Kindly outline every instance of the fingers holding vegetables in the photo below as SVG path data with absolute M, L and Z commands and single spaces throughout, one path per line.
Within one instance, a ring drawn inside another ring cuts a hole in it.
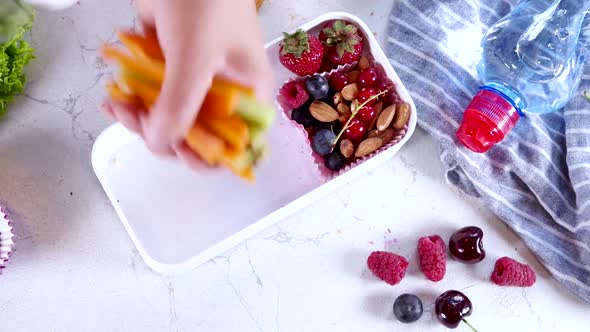
M 210 166 L 223 165 L 244 179 L 254 180 L 253 169 L 267 150 L 263 135 L 272 125 L 275 115 L 274 110 L 256 99 L 254 90 L 221 77 L 214 77 L 209 87 L 204 88 L 203 102 L 199 105 L 187 104 L 183 105 L 174 100 L 183 97 L 171 92 L 166 92 L 166 64 L 157 59 L 157 52 L 146 51 L 155 49 L 155 45 L 147 46 L 149 38 L 142 35 L 125 32 L 125 44 L 127 51 L 110 46 L 104 46 L 102 53 L 104 59 L 118 65 L 120 69 L 114 81 L 107 83 L 107 92 L 112 101 L 111 105 L 113 114 L 127 127 L 143 136 L 147 136 L 146 128 L 150 128 L 145 122 L 154 113 L 160 111 L 161 115 L 178 120 L 178 116 L 173 116 L 160 105 L 168 102 L 186 110 L 192 107 L 198 110 L 194 119 L 185 119 L 191 124 L 186 131 L 176 129 L 181 134 L 179 140 L 172 145 L 162 145 L 158 152 L 163 155 L 175 155 L 194 168 L 199 168 L 203 162 Z M 178 125 L 165 119 L 163 129 L 168 125 L 172 128 Z M 202 162 L 197 162 L 196 154 Z

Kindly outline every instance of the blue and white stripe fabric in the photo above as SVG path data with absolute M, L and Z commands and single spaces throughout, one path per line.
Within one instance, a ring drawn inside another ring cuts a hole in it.
M 587 67 L 578 93 L 563 110 L 549 114 L 522 118 L 506 139 L 485 154 L 476 154 L 461 146 L 455 137 L 464 110 L 480 85 L 475 68 L 479 60 L 480 42 L 487 28 L 508 13 L 517 0 L 482 1 L 478 0 L 396 0 L 388 24 L 387 54 L 392 64 L 411 92 L 418 109 L 418 123 L 440 143 L 440 156 L 449 182 L 465 192 L 478 198 L 522 237 L 529 247 L 562 285 L 590 303 L 590 104 L 581 93 L 590 89 L 590 69 Z

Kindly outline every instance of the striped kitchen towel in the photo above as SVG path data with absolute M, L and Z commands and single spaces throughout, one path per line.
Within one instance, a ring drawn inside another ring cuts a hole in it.
M 556 279 L 565 287 L 590 303 L 590 104 L 582 95 L 582 91 L 590 89 L 590 65 L 586 68 L 579 92 L 563 110 L 549 114 L 522 118 L 506 139 L 485 154 L 476 154 L 461 146 L 455 137 L 464 110 L 480 85 L 475 67 L 480 58 L 480 42 L 485 31 L 509 11 L 518 0 L 481 1 L 477 0 L 396 0 L 388 24 L 387 54 L 392 64 L 410 91 L 418 109 L 418 124 L 440 143 L 440 156 L 448 181 L 470 195 L 477 197 L 499 217 L 518 233 Z

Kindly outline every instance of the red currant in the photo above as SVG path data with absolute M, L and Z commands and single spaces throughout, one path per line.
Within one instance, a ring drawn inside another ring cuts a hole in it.
M 361 89 L 358 94 L 357 98 L 360 104 L 362 104 L 376 94 L 376 93 L 375 89 L 371 88 L 361 88 Z M 377 99 L 373 99 L 372 101 L 368 103 L 368 105 L 372 105 L 376 103 Z
M 366 130 L 365 124 L 361 121 L 355 117 L 350 122 L 348 126 L 345 131 L 343 136 L 356 143 L 359 143 L 363 138 L 365 136 Z
M 397 95 L 394 84 L 390 81 L 386 81 L 379 83 L 376 88 L 376 92 L 379 93 L 387 90 L 386 94 L 381 96 L 382 97 L 379 98 L 387 103 L 395 103 L 397 100 Z
M 376 110 L 374 106 L 370 105 L 365 105 L 360 109 L 354 119 L 358 119 L 367 126 L 371 124 L 373 120 L 376 115 Z
M 346 85 L 350 83 L 349 79 L 347 75 L 341 72 L 337 72 L 332 75 L 329 80 L 329 85 L 336 91 L 342 91 Z
M 378 77 L 377 73 L 375 69 L 371 67 L 370 67 L 361 71 L 359 75 L 358 81 L 362 88 L 363 87 L 371 87 L 375 85 L 377 81 Z
M 377 93 L 381 93 L 382 92 L 390 89 L 390 88 L 387 82 L 381 82 L 375 88 Z

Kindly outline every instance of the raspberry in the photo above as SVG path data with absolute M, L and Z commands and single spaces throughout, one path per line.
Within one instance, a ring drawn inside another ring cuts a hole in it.
M 373 273 L 377 277 L 391 285 L 396 285 L 404 278 L 406 270 L 409 264 L 407 260 L 403 257 L 390 252 L 376 251 L 371 253 L 367 260 L 368 267 Z
M 419 239 L 417 247 L 421 270 L 428 279 L 435 282 L 442 280 L 446 271 L 446 247 L 442 238 L 437 235 L 432 235 L 434 236 L 423 237 Z
M 494 269 L 491 276 L 491 280 L 496 284 L 501 286 L 531 287 L 536 281 L 536 275 L 533 269 L 528 265 L 519 262 L 508 257 L 502 257 L 496 261 Z
M 299 107 L 306 103 L 309 99 L 309 95 L 306 90 L 304 82 L 300 81 L 293 81 L 285 84 L 280 90 L 278 99 L 280 103 L 289 108 L 294 109 Z

